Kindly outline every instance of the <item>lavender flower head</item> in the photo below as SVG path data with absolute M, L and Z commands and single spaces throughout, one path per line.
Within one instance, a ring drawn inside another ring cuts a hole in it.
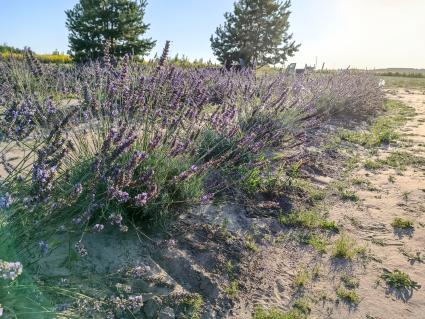
M 148 194 L 145 192 L 140 194 L 139 194 L 134 198 L 135 204 L 136 206 L 140 207 L 144 206 L 147 202 L 148 198 Z
M 4 194 L 6 195 L 0 196 L 0 209 L 5 209 L 9 208 L 13 201 L 11 195 L 8 193 Z
M 200 200 L 201 204 L 206 204 L 212 199 L 214 195 L 212 194 L 205 194 L 201 196 Z
M 81 240 L 77 242 L 74 247 L 75 247 L 76 252 L 82 257 L 86 256 L 88 254 L 86 249 L 84 245 Z
M 5 280 L 15 280 L 18 276 L 22 274 L 23 268 L 21 263 L 19 262 L 7 262 L 0 260 L 0 278 L 1 278 Z
M 121 214 L 117 213 L 112 214 L 109 218 L 111 223 L 111 225 L 117 224 L 115 225 L 121 225 L 123 219 Z
M 96 224 L 93 226 L 93 230 L 97 232 L 101 232 L 104 228 L 104 225 L 102 224 Z

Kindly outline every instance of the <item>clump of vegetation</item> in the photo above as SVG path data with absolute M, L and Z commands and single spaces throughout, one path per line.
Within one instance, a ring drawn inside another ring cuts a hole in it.
M 423 263 L 425 262 L 425 258 L 422 253 L 422 252 L 419 251 L 413 252 L 406 251 L 405 249 L 400 249 L 400 250 L 404 256 L 405 255 L 412 264 L 416 262 Z
M 303 236 L 302 241 L 304 243 L 312 246 L 317 252 L 321 253 L 325 253 L 327 252 L 327 248 L 328 242 L 324 237 L 317 234 L 312 234 L 310 233 L 305 236 Z
M 399 135 L 395 130 L 397 126 L 405 122 L 412 113 L 411 108 L 398 101 L 390 100 L 386 100 L 384 106 L 387 112 L 387 115 L 380 117 L 370 126 L 369 126 L 367 131 L 361 131 L 339 130 L 339 137 L 343 140 L 356 144 L 362 145 L 366 147 L 376 147 L 384 144 L 388 144 L 398 139 Z
M 290 184 L 287 189 L 293 192 L 301 192 L 305 193 L 309 201 L 314 202 L 323 200 L 326 196 L 326 192 L 318 187 L 305 180 L 298 178 L 294 178 L 290 180 Z
M 339 287 L 336 293 L 338 298 L 346 302 L 357 305 L 358 304 L 359 304 L 361 300 L 359 296 L 355 290 L 351 290 L 341 287 Z
M 396 289 L 415 289 L 419 287 L 417 283 L 410 278 L 409 275 L 397 269 L 392 272 L 388 270 L 384 269 L 384 273 L 380 276 L 386 283 L 389 287 Z
M 200 319 L 201 317 L 201 313 L 204 302 L 203 298 L 199 295 L 191 295 L 185 297 L 180 304 L 183 308 L 182 310 L 185 315 L 185 318 L 190 319 Z
M 405 152 L 393 152 L 389 155 L 388 155 L 386 159 L 379 161 L 383 165 L 387 165 L 393 168 L 404 170 L 407 168 L 405 167 L 411 166 L 422 167 L 425 163 L 425 158 L 418 156 Z
M 357 278 L 347 275 L 345 275 L 341 277 L 342 282 L 343 282 L 345 287 L 349 289 L 354 289 L 359 287 L 359 281 Z
M 256 307 L 252 317 L 252 319 L 306 319 L 311 310 L 309 303 L 305 298 L 301 298 L 296 301 L 293 306 L 293 309 L 287 312 L 282 311 L 277 309 L 265 309 L 262 307 Z
M 334 242 L 333 256 L 339 258 L 344 258 L 350 260 L 352 260 L 356 255 L 361 254 L 365 254 L 365 247 L 357 246 L 356 241 L 347 235 L 343 234 Z
M 299 269 L 294 279 L 294 286 L 298 288 L 303 288 L 308 284 L 311 279 L 311 276 L 309 272 L 303 267 Z
M 236 297 L 238 295 L 239 291 L 239 284 L 237 280 L 236 279 L 231 281 L 229 286 L 224 290 L 227 295 L 232 298 Z
M 257 252 L 258 248 L 256 244 L 256 242 L 253 236 L 251 235 L 246 235 L 245 238 L 245 247 L 250 250 L 255 252 L 256 250 Z
M 372 170 L 376 170 L 382 168 L 382 164 L 379 162 L 368 159 L 364 163 L 364 167 L 367 169 Z
M 359 198 L 354 191 L 343 189 L 345 190 L 341 190 L 339 193 L 340 198 L 345 201 L 353 201 L 355 202 L 359 200 Z
M 302 315 L 306 315 L 310 314 L 311 310 L 311 307 L 309 301 L 305 298 L 299 298 L 301 299 L 297 299 L 293 305 L 293 309 L 298 312 L 302 314 Z
M 413 229 L 413 222 L 409 220 L 404 219 L 399 217 L 396 217 L 391 224 L 394 228 L 405 229 L 403 230 L 409 229 Z
M 288 215 L 281 215 L 279 218 L 280 223 L 284 225 L 289 226 L 302 227 L 308 229 L 324 229 L 338 232 L 339 228 L 334 221 L 330 221 L 324 218 L 321 213 L 317 211 L 312 210 L 310 211 L 305 211 L 293 212 Z

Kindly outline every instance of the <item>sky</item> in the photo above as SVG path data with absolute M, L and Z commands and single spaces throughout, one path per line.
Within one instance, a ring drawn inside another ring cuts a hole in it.
M 287 62 L 296 62 L 298 67 L 302 67 L 306 64 L 313 65 L 317 62 L 320 67 L 324 63 L 326 68 L 369 68 L 402 67 L 425 68 L 425 0 L 292 0 L 290 23 L 290 30 L 301 47 L 298 53 Z M 145 36 L 157 40 L 157 45 L 151 53 L 160 52 L 166 40 L 172 40 L 171 57 L 177 53 L 186 55 L 191 59 L 199 58 L 215 60 L 210 47 L 209 39 L 216 27 L 224 22 L 223 14 L 233 9 L 233 0 L 149 0 L 146 10 L 145 21 L 150 24 L 150 29 Z M 48 53 L 56 49 L 65 53 L 68 49 L 68 32 L 65 26 L 66 17 L 64 11 L 74 6 L 79 0 L 0 0 L 0 42 L 19 47 L 30 46 L 35 52 Z

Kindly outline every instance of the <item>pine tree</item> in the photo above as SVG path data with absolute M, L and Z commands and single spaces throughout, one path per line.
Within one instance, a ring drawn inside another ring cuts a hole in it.
M 283 63 L 298 50 L 300 45 L 296 45 L 292 38 L 292 34 L 288 34 L 290 13 L 289 9 L 291 5 L 290 0 L 284 2 L 277 0 L 238 0 L 234 5 L 234 11 L 225 13 L 225 21 L 224 25 L 217 28 L 215 34 L 210 39 L 212 48 L 219 61 L 228 67 L 235 62 L 239 63 L 241 59 L 249 66 L 256 65 L 260 67 L 265 65 Z
M 106 42 L 110 42 L 110 54 L 117 57 L 122 56 L 128 53 L 135 55 L 146 55 L 153 47 L 156 43 L 150 39 L 141 39 L 141 37 L 149 28 L 148 24 L 143 23 L 145 8 L 147 4 L 146 0 L 134 1 L 136 0 L 81 0 L 71 9 L 66 11 L 67 19 L 66 25 L 70 32 L 69 38 L 71 55 L 78 62 L 92 59 L 96 59 L 102 56 L 104 47 Z

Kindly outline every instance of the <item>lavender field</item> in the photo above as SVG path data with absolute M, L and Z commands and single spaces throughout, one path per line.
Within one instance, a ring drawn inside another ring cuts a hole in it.
M 383 95 L 377 78 L 364 72 L 344 71 L 329 74 L 309 73 L 294 77 L 283 73 L 259 76 L 248 70 L 240 72 L 216 68 L 180 68 L 167 65 L 168 42 L 162 56 L 156 64 L 142 66 L 127 56 L 118 61 L 112 60 L 105 46 L 105 59 L 83 65 L 63 66 L 41 65 L 28 50 L 25 61 L 3 60 L 0 65 L 1 87 L 1 222 L 2 275 L 12 280 L 2 288 L 2 304 L 7 315 L 33 318 L 55 317 L 132 318 L 143 311 L 148 316 L 160 304 L 184 316 L 200 316 L 205 308 L 222 316 L 231 310 L 239 261 L 268 244 L 269 229 L 256 226 L 271 224 L 284 230 L 286 225 L 277 226 L 277 221 L 295 209 L 289 194 L 303 196 L 303 171 L 313 164 L 308 145 L 321 146 L 330 127 L 341 128 L 382 111 Z M 338 227 L 317 214 L 309 227 L 317 228 L 329 235 L 337 232 Z
M 425 8 L 423 0 L 401 1 L 343 1 L 277 0 L 163 1 L 126 0 L 4 1 L 0 5 L 0 319 L 88 318 L 103 319 L 357 319 L 424 318 L 425 308 L 425 121 L 425 83 L 422 35 L 414 33 L 425 28 L 421 14 Z

